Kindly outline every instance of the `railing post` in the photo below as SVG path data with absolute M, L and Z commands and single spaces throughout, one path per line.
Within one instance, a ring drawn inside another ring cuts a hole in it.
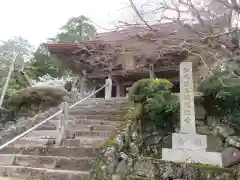
M 105 94 L 105 98 L 106 100 L 111 98 L 112 94 L 112 81 L 111 76 L 108 76 L 108 78 L 106 80 Z
M 67 102 L 63 102 L 61 106 L 62 107 L 62 111 L 63 111 L 61 115 L 60 116 L 60 120 L 57 128 L 57 132 L 58 136 L 57 135 L 56 143 L 54 144 L 58 145 L 61 145 L 62 143 L 63 138 L 67 137 L 66 136 L 67 125 L 68 117 L 68 110 L 69 106 Z
M 84 94 L 86 89 L 86 70 L 83 70 L 82 73 L 81 81 L 80 88 L 80 97 L 83 98 L 84 98 Z
M 8 86 L 13 70 L 14 72 L 14 67 L 17 57 L 17 56 L 15 53 L 14 56 L 9 68 L 9 71 L 4 85 L 0 99 L 0 107 L 1 109 L 4 99 L 5 95 L 7 91 Z

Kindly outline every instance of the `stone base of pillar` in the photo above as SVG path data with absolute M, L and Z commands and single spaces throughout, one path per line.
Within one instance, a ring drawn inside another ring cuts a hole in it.
M 209 165 L 213 165 L 222 167 L 222 158 L 221 153 L 217 152 L 216 152 L 196 151 L 184 149 L 171 149 L 163 148 L 162 151 L 162 160 L 174 162 L 179 163 L 199 163 Z

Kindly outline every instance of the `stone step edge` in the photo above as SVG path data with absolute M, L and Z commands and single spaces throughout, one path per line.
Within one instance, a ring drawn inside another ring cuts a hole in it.
M 68 170 L 56 169 L 40 168 L 27 167 L 23 166 L 8 166 L 0 165 L 0 172 L 2 173 L 6 173 L 1 170 L 1 168 L 15 169 L 13 170 L 19 169 L 19 168 L 28 170 L 41 171 L 45 174 L 46 173 L 53 173 L 66 174 L 79 175 L 83 174 L 88 175 L 91 173 L 88 171 L 84 171 Z M 0 176 L 3 176 L 1 173 Z M 3 177 L 7 177 L 9 176 L 5 176 Z
M 18 154 L 0 154 L 0 158 L 2 156 L 7 156 L 22 157 L 29 157 L 44 158 L 51 158 L 56 160 L 60 159 L 71 160 L 75 159 L 73 160 L 93 160 L 96 158 L 94 157 L 86 157 L 88 156 L 84 157 L 74 157 L 58 156 L 48 156 L 34 155 Z
M 2 154 L 1 153 L 0 158 L 2 162 L 0 162 L 0 166 L 22 166 L 26 167 L 43 168 L 53 169 L 72 170 L 81 170 L 73 163 L 82 164 L 88 163 L 93 164 L 95 160 L 95 158 L 94 157 L 88 158 L 90 157 L 72 157 L 52 156 L 42 156 L 34 155 L 8 154 Z M 61 168 L 65 165 L 61 163 L 73 164 L 74 165 L 66 168 Z M 42 167 L 40 166 L 44 164 L 48 166 L 46 167 Z M 60 167 L 57 167 L 59 163 Z M 27 166 L 26 164 L 27 162 Z
M 78 138 L 75 137 L 74 139 L 70 138 L 64 138 L 63 141 L 68 140 L 81 140 L 82 139 L 83 140 L 88 139 L 95 140 L 99 140 L 108 139 L 108 137 L 105 138 L 97 136 L 90 136 L 92 137 L 86 136 L 77 136 Z M 36 140 L 37 141 L 42 139 L 37 139 L 34 137 L 24 137 L 19 139 L 20 140 L 25 140 L 29 141 Z M 43 140 L 47 140 L 49 139 L 45 139 Z M 51 138 L 50 140 L 52 140 Z
M 103 142 L 108 140 L 110 138 L 107 136 L 101 136 L 103 137 L 95 136 L 76 136 L 74 139 L 68 138 L 62 140 L 63 142 L 64 144 L 64 142 L 73 141 L 73 142 L 75 141 L 79 141 L 79 143 L 82 141 L 94 141 L 92 142 L 97 141 L 103 141 Z M 19 142 L 16 141 L 16 143 L 8 146 L 9 147 L 23 148 L 26 147 L 24 144 L 21 144 L 21 140 L 36 142 L 36 144 L 39 139 L 37 139 L 33 137 L 25 137 L 27 138 L 23 137 L 25 138 L 21 138 Z M 30 144 L 29 148 L 30 147 L 36 147 L 36 148 L 40 147 L 45 148 L 50 147 L 54 147 L 55 143 L 52 144 L 48 145 L 46 145 L 44 144 L 40 146 L 38 145 L 35 146 L 34 144 Z M 78 146 L 74 145 L 69 145 L 67 146 L 63 145 L 61 146 L 57 146 L 60 147 L 71 147 L 69 148 L 79 147 L 79 144 Z M 90 145 L 86 146 L 87 145 L 83 145 L 87 147 L 92 147 L 90 142 Z
M 7 146 L 7 147 L 2 150 L 0 150 L 0 154 L 1 156 L 1 154 L 5 154 L 6 153 L 1 153 L 3 150 L 4 152 L 4 149 L 9 148 L 16 148 L 20 150 L 23 149 L 38 149 L 36 148 L 42 149 L 47 148 L 45 149 L 49 148 L 52 149 L 54 148 L 59 149 L 57 148 L 69 149 L 67 148 L 72 149 L 82 148 L 91 149 L 95 149 L 99 150 L 101 148 L 99 147 L 92 147 L 91 145 L 75 146 L 41 146 L 37 145 L 39 146 L 32 146 L 28 147 L 20 146 Z M 21 153 L 17 153 L 15 154 L 19 154 Z M 64 156 L 67 157 L 69 156 Z

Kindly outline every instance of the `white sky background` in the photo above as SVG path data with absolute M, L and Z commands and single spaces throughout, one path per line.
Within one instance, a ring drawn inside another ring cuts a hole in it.
M 128 0 L 0 0 L 0 40 L 6 40 L 14 36 L 21 36 L 29 41 L 33 45 L 36 47 L 42 42 L 45 42 L 47 38 L 54 37 L 58 31 L 61 26 L 65 24 L 70 17 L 75 16 L 84 15 L 88 17 L 97 24 L 105 28 L 113 28 L 118 20 L 125 19 L 131 19 L 134 15 L 133 11 L 129 8 L 125 8 L 128 4 Z M 137 0 L 137 2 L 143 1 L 145 0 Z M 99 29 L 100 32 L 104 30 Z

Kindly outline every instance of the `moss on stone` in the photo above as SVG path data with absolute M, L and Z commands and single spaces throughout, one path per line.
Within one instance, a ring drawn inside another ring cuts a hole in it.
M 143 177 L 136 175 L 132 176 L 134 175 L 130 176 L 129 175 L 129 180 L 153 180 L 153 178 L 149 178 Z
M 124 115 L 123 120 L 125 122 L 130 120 L 133 121 L 137 120 L 142 114 L 143 112 L 143 105 L 140 103 L 136 103 L 131 107 L 129 108 L 127 113 Z
M 154 180 L 160 179 L 164 179 L 167 178 L 163 176 L 163 174 L 170 170 L 171 172 L 168 177 L 171 179 L 173 178 L 177 179 L 181 177 L 183 173 L 185 177 L 185 178 L 195 180 L 213 180 L 217 179 L 222 180 L 239 180 L 240 177 L 238 173 L 237 169 L 231 168 L 222 168 L 217 166 L 198 164 L 192 164 L 176 163 L 164 161 L 163 160 L 149 157 L 139 157 L 135 164 L 134 170 L 132 175 L 135 177 L 138 177 L 138 175 L 142 175 L 146 176 L 146 180 L 149 176 L 155 175 Z
M 127 109 L 127 111 L 121 119 L 121 123 L 120 124 L 117 128 L 116 132 L 104 143 L 103 148 L 109 147 L 113 147 L 117 145 L 115 138 L 119 132 L 123 131 L 123 130 L 127 125 L 129 121 L 135 122 L 133 121 L 135 121 L 142 115 L 143 107 L 141 103 L 135 103 L 135 104 Z
M 196 164 L 192 163 L 194 164 L 189 164 L 189 166 L 194 168 L 203 169 L 210 170 L 214 172 L 223 172 L 230 173 L 234 173 L 235 169 L 231 168 L 223 168 L 218 166 L 208 165 L 200 164 Z
M 115 139 L 116 137 L 116 135 L 115 135 L 111 137 L 105 142 L 104 147 L 104 148 L 109 147 L 117 146 L 115 145 L 117 144 Z
M 119 126 L 117 128 L 115 132 L 104 144 L 101 151 L 97 157 L 97 159 L 90 176 L 90 179 L 95 180 L 102 180 L 110 178 L 112 173 L 115 171 L 111 163 L 113 163 L 112 160 L 109 160 L 109 154 L 106 154 L 107 147 L 108 148 L 114 147 L 113 148 L 115 149 L 109 149 L 114 151 L 115 152 L 110 152 L 110 156 L 114 154 L 115 153 L 120 152 L 122 149 L 119 148 L 116 140 L 116 136 L 120 133 L 126 133 L 125 131 L 129 132 L 129 127 L 131 127 L 132 123 L 136 121 L 141 117 L 142 113 L 142 104 L 133 104 L 132 106 L 125 109 L 123 110 L 125 111 L 120 118 L 121 122 Z

